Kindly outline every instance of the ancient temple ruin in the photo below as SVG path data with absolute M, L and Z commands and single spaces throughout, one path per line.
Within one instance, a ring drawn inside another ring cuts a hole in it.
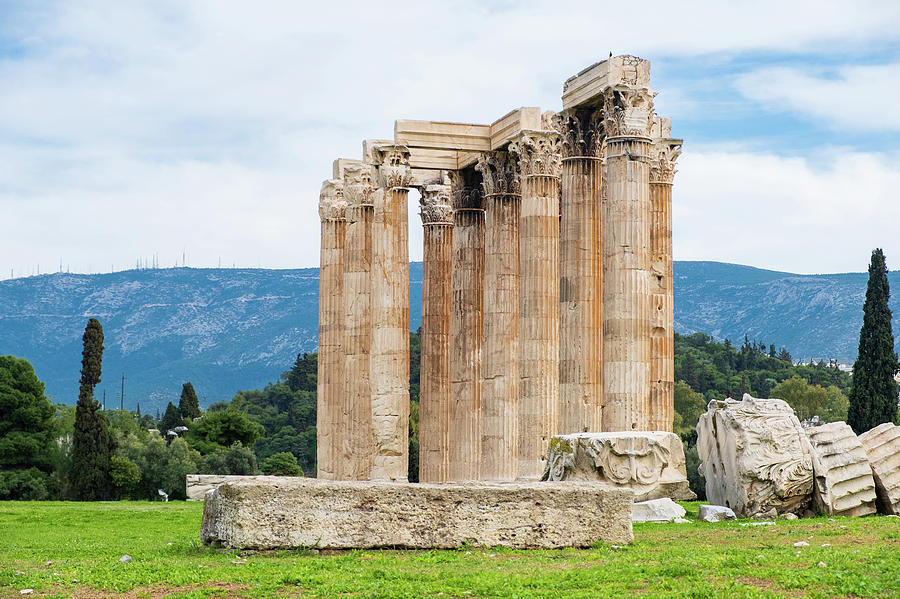
M 670 120 L 654 114 L 649 61 L 631 56 L 617 56 L 593 65 L 565 82 L 560 113 L 521 107 L 486 125 L 398 119 L 392 140 L 365 140 L 361 160 L 337 159 L 320 196 L 321 242 L 318 416 L 318 478 L 336 480 L 406 480 L 408 456 L 409 360 L 408 189 L 420 190 L 424 243 L 420 409 L 420 481 L 441 482 L 537 480 L 544 469 L 549 441 L 552 435 L 585 432 L 673 430 L 672 182 L 682 141 L 670 137 Z

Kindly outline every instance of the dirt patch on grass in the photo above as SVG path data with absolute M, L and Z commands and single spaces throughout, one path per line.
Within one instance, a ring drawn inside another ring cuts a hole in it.
M 750 586 L 752 586 L 760 590 L 773 593 L 780 596 L 797 597 L 801 597 L 805 595 L 802 591 L 794 591 L 783 589 L 777 585 L 773 580 L 749 576 L 745 576 L 736 580 L 738 582 Z
M 37 592 L 32 597 L 44 597 L 52 595 L 68 595 L 74 599 L 164 599 L 176 593 L 182 593 L 202 589 L 213 589 L 217 591 L 214 597 L 225 599 L 241 599 L 247 597 L 243 592 L 249 589 L 249 586 L 240 584 L 216 581 L 208 581 L 201 584 L 193 584 L 178 586 L 165 586 L 159 585 L 144 587 L 140 587 L 120 593 L 106 591 L 85 587 L 81 587 L 72 589 L 52 588 Z

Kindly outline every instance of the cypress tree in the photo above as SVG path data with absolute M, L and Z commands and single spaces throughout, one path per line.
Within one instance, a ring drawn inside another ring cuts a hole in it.
M 201 414 L 199 406 L 199 401 L 197 395 L 191 382 L 185 382 L 183 386 L 178 409 L 182 418 L 188 419 L 193 419 L 198 418 Z
M 115 452 L 115 442 L 111 432 L 107 418 L 102 414 L 99 403 L 93 396 L 95 387 L 100 381 L 102 367 L 103 337 L 102 326 L 97 319 L 91 318 L 86 326 L 83 338 L 83 355 L 79 396 L 76 408 L 72 451 L 71 490 L 74 499 L 83 500 L 101 500 L 113 498 L 114 488 L 110 474 L 110 461 Z
M 160 432 L 165 436 L 168 431 L 184 424 L 177 407 L 172 402 L 168 402 L 166 410 L 159 424 L 160 426 Z
M 853 366 L 852 385 L 849 400 L 848 423 L 858 435 L 882 423 L 893 421 L 897 413 L 898 390 L 894 377 L 898 370 L 898 357 L 894 350 L 894 339 L 891 326 L 891 312 L 888 303 L 890 293 L 885 258 L 882 249 L 872 251 L 867 288 L 863 309 L 864 315 L 859 339 L 858 356 Z

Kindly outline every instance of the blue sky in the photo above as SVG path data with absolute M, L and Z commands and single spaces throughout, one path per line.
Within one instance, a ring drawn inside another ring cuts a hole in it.
M 157 255 L 160 265 L 210 266 L 306 267 L 318 265 L 318 191 L 336 156 L 359 157 L 362 139 L 390 137 L 397 117 L 487 123 L 519 105 L 558 110 L 563 80 L 611 52 L 650 59 L 658 113 L 673 118 L 673 133 L 686 141 L 674 187 L 675 257 L 682 260 L 717 260 L 803 273 L 863 271 L 872 247 L 884 247 L 890 267 L 900 265 L 900 3 L 893 2 L 615 2 L 354 2 L 319 3 L 158 0 L 152 2 L 0 1 L 0 278 L 66 269 L 92 273 L 132 267 Z M 411 204 L 411 258 L 421 257 L 421 227 Z

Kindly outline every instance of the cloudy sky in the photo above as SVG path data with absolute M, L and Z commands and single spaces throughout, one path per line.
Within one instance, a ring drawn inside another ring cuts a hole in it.
M 318 265 L 318 191 L 336 156 L 359 157 L 363 138 L 390 138 L 396 118 L 488 123 L 519 105 L 558 110 L 563 80 L 612 52 L 650 59 L 658 113 L 673 118 L 673 134 L 686 140 L 674 189 L 675 259 L 717 260 L 801 273 L 863 271 L 873 247 L 884 247 L 890 267 L 900 267 L 900 3 L 817 0 L 813 2 L 513 2 L 235 1 L 223 0 L 81 1 L 0 0 L 0 278 L 56 271 L 107 272 L 157 260 L 159 265 L 218 266 L 288 268 Z M 411 208 L 411 258 L 421 258 L 421 228 Z

